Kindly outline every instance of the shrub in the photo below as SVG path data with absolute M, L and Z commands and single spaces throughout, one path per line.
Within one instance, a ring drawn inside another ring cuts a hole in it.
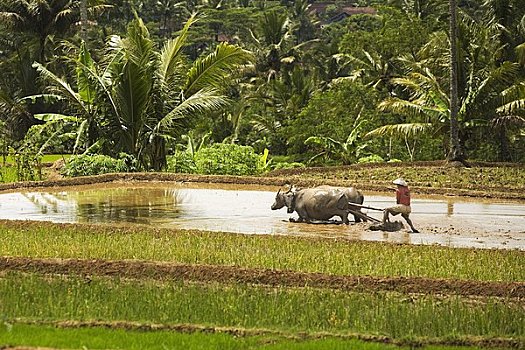
M 71 157 L 63 169 L 62 174 L 69 177 L 84 176 L 118 172 L 125 172 L 129 171 L 129 167 L 126 164 L 126 159 L 117 159 L 103 155 L 79 155 Z
M 281 162 L 277 163 L 273 166 L 273 170 L 286 169 L 299 168 L 303 168 L 306 166 L 302 163 L 298 162 Z
M 193 156 L 190 152 L 184 151 L 182 152 L 177 152 L 175 155 L 167 157 L 167 171 L 177 173 L 197 173 L 197 167 L 194 160 Z
M 364 157 L 362 157 L 358 159 L 358 163 L 381 163 L 385 161 L 381 156 L 374 154 Z
M 234 144 L 215 144 L 209 147 L 201 149 L 194 155 L 195 162 L 198 173 L 203 174 L 232 175 L 253 175 L 260 172 L 260 156 L 256 154 L 253 148 L 249 146 L 242 146 Z

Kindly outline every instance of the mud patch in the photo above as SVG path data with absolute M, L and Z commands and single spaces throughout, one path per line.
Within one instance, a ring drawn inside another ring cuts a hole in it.
M 140 261 L 83 260 L 75 259 L 41 259 L 0 257 L 0 271 L 14 271 L 44 274 L 55 274 L 88 276 L 102 276 L 137 279 L 178 280 L 184 280 L 200 282 L 241 283 L 262 285 L 278 287 L 302 287 L 325 288 L 349 291 L 394 291 L 402 293 L 411 293 L 490 297 L 525 298 L 525 282 L 488 282 L 461 280 L 400 277 L 340 276 L 317 273 L 304 273 L 288 271 L 243 268 L 231 266 L 193 265 Z

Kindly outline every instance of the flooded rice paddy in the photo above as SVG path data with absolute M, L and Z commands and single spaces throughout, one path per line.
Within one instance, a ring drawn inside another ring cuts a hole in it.
M 414 195 L 411 218 L 420 233 L 411 233 L 406 230 L 395 232 L 369 231 L 367 223 L 344 225 L 301 224 L 288 222 L 289 217 L 297 218 L 296 214 L 287 214 L 285 208 L 275 211 L 270 210 L 278 187 L 264 187 L 248 185 L 232 185 L 159 182 L 161 183 L 116 183 L 4 193 L 0 193 L 0 219 L 21 220 L 35 220 L 68 223 L 97 223 L 140 224 L 166 228 L 194 229 L 252 234 L 265 234 L 334 237 L 359 240 L 380 241 L 414 244 L 434 244 L 456 247 L 515 249 L 525 250 L 525 204 L 442 197 L 424 198 Z M 395 200 L 394 195 L 365 193 L 365 205 L 382 208 L 392 205 Z M 379 219 L 382 213 L 370 210 L 364 212 Z

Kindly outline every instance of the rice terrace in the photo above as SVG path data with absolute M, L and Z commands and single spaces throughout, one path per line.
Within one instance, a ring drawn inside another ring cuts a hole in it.
M 2 212 L 9 212 L 9 206 L 19 205 L 31 219 L 31 209 L 50 218 L 27 221 L 11 213 L 1 220 L 0 268 L 1 312 L 3 319 L 0 338 L 4 348 L 186 348 L 342 349 L 350 347 L 367 348 L 523 348 L 525 344 L 525 244 L 525 216 L 498 212 L 502 223 L 497 229 L 474 226 L 462 219 L 440 226 L 418 219 L 416 208 L 413 217 L 423 235 L 469 237 L 475 234 L 485 238 L 471 241 L 472 247 L 455 247 L 461 239 L 436 241 L 412 240 L 410 231 L 380 232 L 382 239 L 375 239 L 365 223 L 345 225 L 314 225 L 289 222 L 287 212 L 271 212 L 270 206 L 277 189 L 292 181 L 308 187 L 320 183 L 358 185 L 368 198 L 381 198 L 380 181 L 367 182 L 363 173 L 390 178 L 383 173 L 396 172 L 396 166 L 355 166 L 269 172 L 265 177 L 209 176 L 174 174 L 114 174 L 49 181 L 2 184 L 0 195 Z M 462 186 L 459 182 L 481 169 L 492 179 L 502 170 L 497 167 L 447 168 L 441 163 L 412 164 L 421 177 L 412 187 L 415 194 L 430 200 L 469 198 L 466 203 L 503 204 L 523 209 L 524 183 L 509 184 L 501 175 L 493 190 L 480 178 L 478 188 Z M 194 213 L 196 220 L 211 223 L 208 229 L 183 228 L 187 219 L 176 219 L 206 204 L 198 200 L 181 207 L 187 197 L 179 189 L 203 189 L 212 210 Z M 457 183 L 442 183 L 424 173 L 446 172 Z M 291 231 L 267 230 L 272 215 Z M 233 211 L 231 232 L 220 219 L 224 212 Z M 8 195 L 31 193 L 16 203 L 4 200 Z M 228 192 L 232 197 L 213 199 L 213 188 Z M 266 214 L 250 210 L 265 199 Z M 252 200 L 237 207 L 233 200 L 243 201 L 243 191 Z M 523 174 L 523 168 L 506 168 L 504 173 Z M 248 220 L 235 225 L 235 220 L 252 215 Z M 432 189 L 425 186 L 424 178 L 432 183 Z M 494 249 L 491 240 L 503 243 Z
M 0 350 L 128 349 L 133 350 L 430 350 L 525 349 L 525 0 L 0 0 Z

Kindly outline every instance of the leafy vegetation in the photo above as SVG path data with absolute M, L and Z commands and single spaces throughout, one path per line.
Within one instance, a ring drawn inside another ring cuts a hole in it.
M 138 170 L 167 169 L 167 156 L 173 156 L 184 135 L 209 136 L 208 144 L 233 143 L 252 146 L 259 155 L 267 148 L 271 157 L 287 156 L 286 163 L 322 164 L 347 164 L 370 160 L 440 160 L 451 154 L 451 130 L 457 125 L 458 146 L 470 160 L 522 162 L 525 158 L 523 79 L 525 75 L 525 5 L 522 0 L 460 2 L 457 9 L 446 1 L 375 1 L 322 3 L 314 1 L 197 1 L 169 2 L 107 0 L 87 3 L 87 8 L 51 0 L 22 2 L 14 0 L 0 4 L 1 69 L 5 72 L 0 81 L 0 119 L 4 125 L 0 145 L 12 145 L 20 154 L 32 143 L 35 152 L 85 153 L 96 145 L 96 153 L 114 157 L 123 152 L 137 159 Z M 456 67 L 457 115 L 452 119 L 450 67 Z M 451 37 L 444 12 L 456 10 L 457 33 Z M 458 65 L 450 65 L 449 53 L 456 54 Z M 457 42 L 456 50 L 450 51 L 450 42 Z
M 12 0 L 0 2 L 0 173 L 2 181 L 43 179 L 42 166 L 46 153 L 72 154 L 64 171 L 70 176 L 119 171 L 164 171 L 249 175 L 275 168 L 300 168 L 311 165 L 344 165 L 367 162 L 458 160 L 523 163 L 525 159 L 525 0 L 447 1 L 360 0 L 325 3 L 319 1 L 199 0 L 98 0 L 94 1 Z M 0 342 L 37 346 L 82 347 L 73 336 L 61 342 L 20 340 L 9 329 L 29 333 L 29 326 L 12 325 L 6 316 L 39 322 L 47 320 L 119 320 L 162 323 L 203 323 L 218 326 L 265 328 L 297 334 L 301 332 L 384 334 L 400 339 L 421 339 L 429 336 L 461 342 L 467 337 L 507 337 L 520 346 L 524 345 L 522 300 L 367 292 L 361 293 L 309 288 L 267 288 L 262 286 L 158 282 L 1 272 L 0 283 Z M 469 250 L 288 237 L 265 237 L 199 232 L 22 223 L 1 223 L 0 255 L 5 257 L 144 260 L 326 273 L 335 275 L 412 276 L 489 281 L 524 281 L 523 251 Z M 403 164 L 371 171 L 372 166 L 344 167 L 304 174 L 301 169 L 276 171 L 273 176 L 285 174 L 290 181 L 365 183 L 380 189 L 393 179 L 404 175 L 414 190 L 459 188 L 480 191 L 524 191 L 523 167 L 467 168 L 419 167 Z M 301 343 L 247 339 L 213 338 L 219 348 L 347 348 L 347 341 L 327 339 Z M 188 348 L 209 348 L 209 339 L 162 333 L 162 340 L 188 341 Z M 116 348 L 148 348 L 162 344 L 154 331 L 154 340 L 139 340 L 141 346 L 117 343 Z M 111 331 L 94 329 L 90 341 Z M 40 335 L 49 331 L 36 326 Z
M 133 164 L 133 159 L 125 158 L 119 159 L 115 159 L 108 156 L 100 155 L 82 155 L 71 157 L 63 169 L 63 174 L 70 177 L 94 175 L 107 173 L 128 172 L 134 169 Z
M 188 150 L 176 153 L 174 156 L 168 158 L 168 164 L 167 171 L 185 173 L 209 174 L 224 175 L 253 175 L 261 173 L 266 165 L 265 156 L 256 154 L 251 146 L 242 146 L 234 144 L 215 144 L 209 147 L 203 147 L 194 152 Z

